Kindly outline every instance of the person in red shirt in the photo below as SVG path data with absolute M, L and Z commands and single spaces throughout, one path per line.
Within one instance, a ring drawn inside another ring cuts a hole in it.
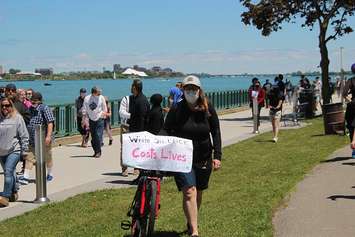
M 250 102 L 250 106 L 252 109 L 253 110 L 253 104 L 252 102 L 254 97 L 257 97 L 258 108 L 257 115 L 257 122 L 258 128 L 260 125 L 260 112 L 262 107 L 264 107 L 265 103 L 265 91 L 261 86 L 259 81 L 257 78 L 253 78 L 252 82 L 254 83 L 249 87 L 248 94 Z M 253 112 L 252 110 L 252 114 L 254 114 L 254 110 Z

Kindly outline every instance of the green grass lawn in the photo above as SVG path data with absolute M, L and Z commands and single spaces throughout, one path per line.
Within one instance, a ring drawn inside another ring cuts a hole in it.
M 316 165 L 337 149 L 342 147 L 349 142 L 346 136 L 323 136 L 323 123 L 322 118 L 308 121 L 312 124 L 301 129 L 282 130 L 277 144 L 271 143 L 271 133 L 263 134 L 223 149 L 223 156 L 222 169 L 211 176 L 210 187 L 205 193 L 202 207 L 200 211 L 199 222 L 200 235 L 204 237 L 239 236 L 273 236 L 272 218 L 273 212 L 287 195 L 304 176 L 308 172 Z M 126 214 L 127 210 L 135 191 L 134 187 L 129 189 L 109 190 L 101 191 L 79 195 L 62 202 L 49 204 L 18 217 L 10 219 L 0 223 L 0 236 L 76 236 L 124 236 L 130 232 L 120 230 L 120 221 L 127 219 Z M 156 224 L 157 236 L 173 237 L 187 235 L 182 233 L 185 228 L 185 222 L 181 206 L 181 194 L 176 191 L 175 183 L 171 180 L 162 183 L 161 212 Z

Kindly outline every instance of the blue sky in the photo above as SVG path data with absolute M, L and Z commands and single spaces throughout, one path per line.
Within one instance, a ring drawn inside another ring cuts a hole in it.
M 25 71 L 31 71 L 39 67 L 53 67 L 56 72 L 83 70 L 100 70 L 104 67 L 110 70 L 115 62 L 127 67 L 136 64 L 147 67 L 158 65 L 187 73 L 192 72 L 205 72 L 214 74 L 253 73 L 281 73 L 295 71 L 316 71 L 320 58 L 317 39 L 317 30 L 311 31 L 301 28 L 299 24 L 285 24 L 283 31 L 275 32 L 269 37 L 263 37 L 254 27 L 242 25 L 240 17 L 242 9 L 238 0 L 184 0 L 174 1 L 160 0 L 144 1 L 132 0 L 128 1 L 118 0 L 75 0 L 48 1 L 30 0 L 24 1 L 2 0 L 0 4 L 0 64 L 7 68 L 19 68 Z M 355 32 L 336 41 L 330 42 L 328 46 L 331 63 L 331 70 L 340 71 L 340 47 L 344 47 L 343 63 L 345 68 L 349 68 L 350 64 L 355 62 Z M 355 29 L 355 20 L 353 16 L 348 22 Z

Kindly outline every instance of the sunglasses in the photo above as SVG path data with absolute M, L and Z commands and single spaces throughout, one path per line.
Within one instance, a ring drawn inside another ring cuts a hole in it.
M 1 104 L 1 108 L 8 108 L 13 106 L 10 104 Z

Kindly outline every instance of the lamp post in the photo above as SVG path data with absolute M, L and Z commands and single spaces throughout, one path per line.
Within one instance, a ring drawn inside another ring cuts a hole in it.
M 342 95 L 345 84 L 344 78 L 343 61 L 343 51 L 344 47 L 340 47 L 340 78 L 341 76 L 340 83 L 340 91 L 341 103 L 345 102 L 344 101 L 344 99 Z
M 343 75 L 343 51 L 344 47 L 340 47 L 340 70 L 342 77 Z

